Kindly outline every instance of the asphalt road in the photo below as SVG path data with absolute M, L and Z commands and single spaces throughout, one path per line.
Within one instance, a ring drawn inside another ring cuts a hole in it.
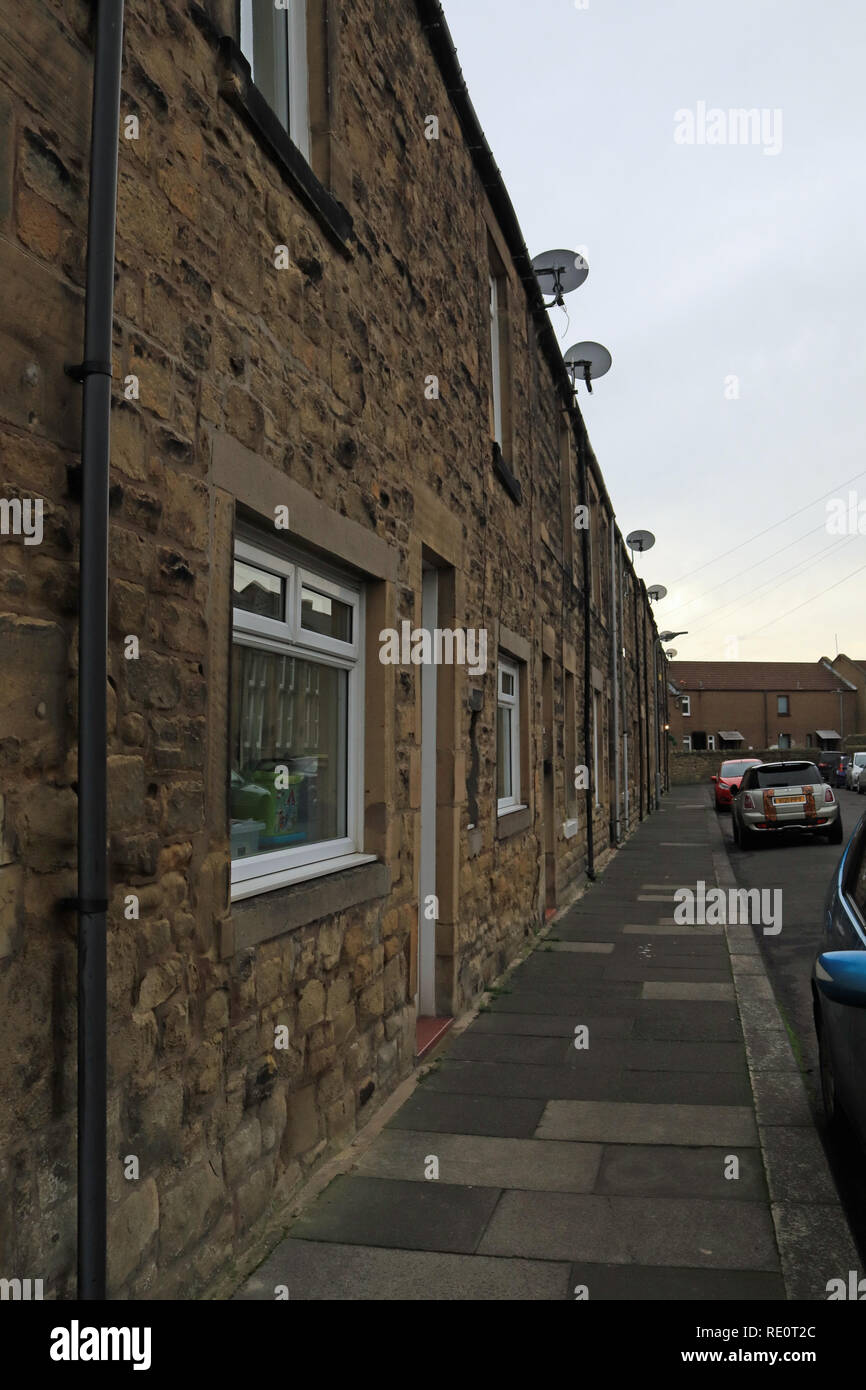
M 866 1159 L 852 1135 L 844 1130 L 837 1141 L 830 1140 L 824 1129 L 816 1039 L 813 1025 L 810 978 L 815 953 L 821 938 L 823 906 L 827 888 L 844 847 L 829 845 L 824 838 L 790 836 L 775 838 L 754 850 L 742 851 L 733 844 L 730 813 L 722 812 L 720 821 L 733 871 L 740 887 L 782 889 L 782 930 L 777 936 L 766 936 L 758 929 L 756 934 L 777 999 L 795 1043 L 818 1128 L 854 1237 L 866 1262 Z M 838 788 L 846 843 L 866 809 L 866 797 Z

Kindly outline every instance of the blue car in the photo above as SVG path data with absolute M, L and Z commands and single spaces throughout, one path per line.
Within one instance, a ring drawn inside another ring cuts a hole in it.
M 843 1111 L 866 1149 L 866 816 L 862 817 L 834 873 L 825 902 L 823 947 L 815 962 L 812 975 L 814 1017 L 819 1048 L 822 1095 L 828 1127 L 834 1127 Z

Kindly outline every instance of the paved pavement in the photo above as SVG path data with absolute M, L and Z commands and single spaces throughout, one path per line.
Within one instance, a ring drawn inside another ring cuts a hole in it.
M 357 1139 L 339 1176 L 302 1208 L 288 1235 L 234 1296 L 240 1300 L 273 1299 L 279 1285 L 294 1299 L 466 1299 L 764 1300 L 826 1297 L 826 1283 L 858 1266 L 752 926 L 679 926 L 672 919 L 675 888 L 734 884 L 720 830 L 700 788 L 674 788 L 660 811 L 642 824 L 578 903 L 568 910 L 465 1030 L 446 1040 L 431 1068 L 374 1139 Z

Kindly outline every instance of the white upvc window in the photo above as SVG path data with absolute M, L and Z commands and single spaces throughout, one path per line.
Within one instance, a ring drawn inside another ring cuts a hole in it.
M 681 712 L 684 717 L 688 717 L 691 715 L 690 700 L 690 696 L 684 694 L 681 698 Z
M 491 274 L 489 278 L 490 300 L 490 313 L 492 378 L 491 385 L 493 404 L 493 418 L 494 440 L 503 448 L 503 419 L 502 370 L 500 328 L 500 290 L 498 278 Z
M 233 629 L 230 731 L 230 826 L 233 900 L 373 859 L 363 854 L 364 598 L 360 584 L 287 548 L 267 549 L 245 534 L 236 542 L 233 573 Z
M 310 139 L 306 7 L 306 0 L 240 0 L 240 48 L 250 64 L 253 80 L 304 157 L 310 160 Z
M 522 808 L 520 778 L 521 751 L 520 746 L 520 715 L 519 666 L 512 661 L 500 656 L 498 666 L 497 725 L 497 809 L 499 816 Z
M 684 751 L 690 752 L 692 748 L 691 735 L 686 735 L 683 739 L 683 747 Z
M 715 735 L 710 734 L 707 738 L 707 747 L 708 751 L 715 751 Z

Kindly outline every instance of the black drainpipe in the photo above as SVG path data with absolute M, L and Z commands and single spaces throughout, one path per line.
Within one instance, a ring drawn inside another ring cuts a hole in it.
M 107 1124 L 106 1045 L 107 779 L 107 579 L 109 455 L 117 172 L 123 27 L 123 0 L 97 0 L 95 35 L 86 281 L 84 362 L 66 371 L 83 384 L 79 607 L 78 820 L 78 1072 L 78 1278 L 78 1300 L 106 1299 L 106 1140 Z
M 636 655 L 636 685 L 637 719 L 639 742 L 639 818 L 642 822 L 644 816 L 645 774 L 644 737 L 644 715 L 641 708 L 644 689 L 644 674 L 642 658 L 643 635 L 639 611 L 639 581 L 636 577 L 634 588 L 634 604 Z
M 589 757 L 592 737 L 591 658 L 591 593 L 589 539 L 591 532 L 591 517 L 590 527 L 584 531 L 581 539 L 583 586 L 584 654 L 584 742 L 585 756 Z M 594 768 L 585 795 L 587 822 L 587 879 L 595 881 L 593 816 L 595 788 L 592 783 Z M 582 503 L 589 508 L 588 474 L 584 440 L 582 431 L 578 441 L 578 460 Z

